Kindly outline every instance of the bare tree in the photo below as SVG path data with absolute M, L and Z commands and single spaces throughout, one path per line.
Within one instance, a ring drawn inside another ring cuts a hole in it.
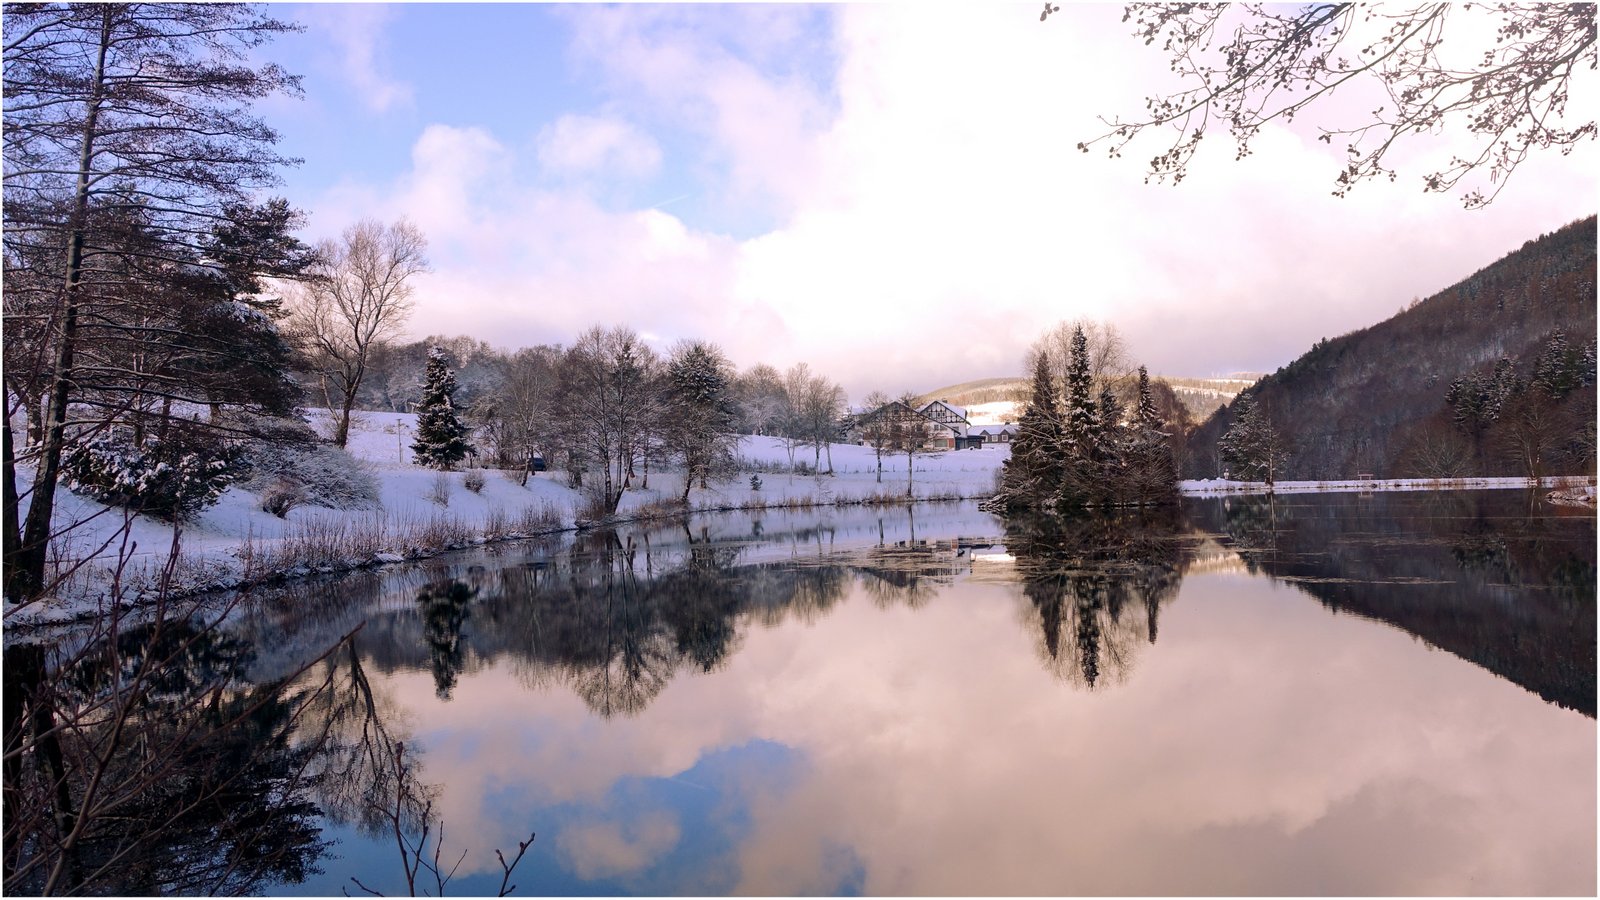
M 825 447 L 828 460 L 827 473 L 832 475 L 831 446 L 838 435 L 840 419 L 845 409 L 846 397 L 842 388 L 821 375 L 806 379 L 801 388 L 797 410 L 798 430 L 814 449 L 813 471 L 821 471 L 821 458 Z
M 808 365 L 802 362 L 794 365 L 783 375 L 783 408 L 777 423 L 777 433 L 786 450 L 792 469 L 796 449 L 807 442 L 807 429 L 805 415 L 806 396 L 811 388 L 813 376 Z
M 883 458 L 886 453 L 892 452 L 896 442 L 896 427 L 893 420 L 887 411 L 892 400 L 882 391 L 875 391 L 868 394 L 863 401 L 865 407 L 860 420 L 861 435 L 866 444 L 874 450 L 877 470 L 877 482 L 882 483 Z
M 784 409 L 784 390 L 783 379 L 778 370 L 768 364 L 756 364 L 738 377 L 735 390 L 737 407 L 743 433 L 763 435 L 770 434 L 781 421 Z
M 1033 343 L 1029 354 L 1044 354 L 1053 376 L 1059 385 L 1067 382 L 1071 362 L 1073 337 L 1076 331 L 1081 329 L 1087 342 L 1090 397 L 1098 395 L 1106 387 L 1116 390 L 1132 387 L 1134 369 L 1129 360 L 1126 344 L 1119 331 L 1110 323 L 1081 318 L 1068 322 L 1060 322 Z
M 1360 180 L 1397 177 L 1387 162 L 1389 152 L 1407 138 L 1465 128 L 1471 149 L 1423 178 L 1424 191 L 1451 192 L 1460 187 L 1466 208 L 1487 206 L 1534 149 L 1566 153 L 1596 134 L 1592 103 L 1580 103 L 1569 113 L 1575 76 L 1596 68 L 1595 4 L 1416 4 L 1391 7 L 1379 4 L 1136 4 L 1126 6 L 1124 19 L 1146 45 L 1158 45 L 1180 82 L 1172 91 L 1148 97 L 1143 116 L 1106 120 L 1110 131 L 1077 145 L 1081 151 L 1102 143 L 1115 158 L 1139 135 L 1149 129 L 1172 135 L 1167 149 L 1150 159 L 1148 181 L 1180 183 L 1207 131 L 1227 129 L 1242 159 L 1263 127 L 1277 121 L 1289 123 L 1344 87 L 1382 97 L 1372 112 L 1353 122 L 1318 126 L 1318 139 L 1345 146 L 1333 193 L 1341 197 Z M 1446 32 L 1456 35 L 1476 27 L 1493 28 L 1493 43 L 1445 42 Z M 1486 169 L 1489 188 L 1467 184 L 1468 176 Z M 1060 9 L 1047 3 L 1041 20 Z
M 575 460 L 598 462 L 602 468 L 598 511 L 605 516 L 616 512 L 622 493 L 631 481 L 634 453 L 641 448 L 642 432 L 653 423 L 658 359 L 631 329 L 594 327 L 582 334 L 561 361 L 555 421 L 565 453 Z
M 507 360 L 504 377 L 499 389 L 491 393 L 484 406 L 485 425 L 498 462 L 502 466 L 513 464 L 521 465 L 524 485 L 527 474 L 533 470 L 533 458 L 548 440 L 561 352 L 557 347 L 543 345 L 516 351 Z
M 906 454 L 908 478 L 906 496 L 908 500 L 913 498 L 914 456 L 927 451 L 927 444 L 931 437 L 935 424 L 916 410 L 916 395 L 909 391 L 904 393 L 887 407 L 885 411 L 890 421 L 890 446 L 894 451 Z
M 329 410 L 338 408 L 333 441 L 342 448 L 348 440 L 350 415 L 375 347 L 396 335 L 412 310 L 413 277 L 428 271 L 427 240 L 420 230 L 403 219 L 387 226 L 367 218 L 347 228 L 339 241 L 325 241 L 318 247 L 321 260 L 315 279 L 298 291 L 292 321 L 308 352 Z

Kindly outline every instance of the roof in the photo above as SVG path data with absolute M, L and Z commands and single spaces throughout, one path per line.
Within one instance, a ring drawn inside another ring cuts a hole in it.
M 1003 424 L 992 424 L 980 426 L 974 426 L 969 429 L 969 435 L 997 435 L 1006 433 L 1015 434 L 1018 430 L 1018 425 L 1011 423 Z
M 921 411 L 926 414 L 928 410 L 937 405 L 943 406 L 961 418 L 965 419 L 967 417 L 965 408 L 952 405 L 946 401 L 942 400 L 935 400 L 924 406 Z

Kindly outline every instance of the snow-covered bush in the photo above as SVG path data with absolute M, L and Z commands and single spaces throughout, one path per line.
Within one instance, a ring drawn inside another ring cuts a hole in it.
M 69 489 L 104 503 L 127 508 L 170 521 L 190 518 L 215 502 L 234 479 L 238 460 L 236 451 L 220 441 L 196 434 L 177 433 L 160 442 L 148 441 L 139 446 L 123 434 L 108 435 L 71 447 L 62 462 L 63 481 Z
M 264 489 L 260 495 L 260 509 L 280 518 L 285 518 L 288 512 L 305 501 L 305 491 L 302 485 L 286 479 L 278 479 Z
M 249 473 L 244 485 L 251 490 L 264 493 L 281 483 L 299 486 L 303 494 L 303 503 L 326 508 L 346 510 L 371 509 L 379 506 L 379 483 L 367 466 L 344 450 L 330 445 L 286 446 L 258 442 L 249 446 L 245 452 L 245 460 Z
M 470 469 L 463 475 L 463 486 L 468 490 L 474 493 L 480 493 L 486 484 L 486 479 L 481 469 Z

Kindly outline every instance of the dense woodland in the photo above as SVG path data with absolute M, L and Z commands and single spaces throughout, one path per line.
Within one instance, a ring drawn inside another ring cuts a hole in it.
M 1594 473 L 1595 461 L 1596 219 L 1591 217 L 1542 236 L 1464 280 L 1378 324 L 1318 344 L 1302 356 L 1257 383 L 1241 398 L 1201 425 L 1191 437 L 1186 476 L 1216 478 L 1228 466 L 1218 444 L 1248 404 L 1262 409 L 1287 443 L 1277 479 L 1340 479 L 1369 473 L 1380 478 Z

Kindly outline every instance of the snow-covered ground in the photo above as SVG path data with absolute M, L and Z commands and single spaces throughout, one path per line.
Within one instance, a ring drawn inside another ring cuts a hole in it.
M 1022 404 L 1015 401 L 994 401 L 970 405 L 965 408 L 969 423 L 974 426 L 1013 423 L 1017 421 L 1022 411 Z
M 1547 476 L 1535 482 L 1528 478 L 1515 477 L 1422 479 L 1384 479 L 1305 481 L 1278 481 L 1272 487 L 1272 493 L 1287 494 L 1322 492 L 1416 491 L 1526 488 L 1536 486 L 1563 489 L 1588 489 L 1588 496 L 1593 496 L 1594 476 Z M 1268 492 L 1266 483 L 1210 479 L 1181 481 L 1179 487 L 1182 494 L 1196 496 Z
M 228 489 L 216 504 L 182 527 L 179 555 L 172 567 L 172 587 L 181 592 L 231 587 L 277 574 L 306 574 L 394 561 L 484 541 L 574 527 L 584 505 L 583 493 L 568 486 L 564 473 L 539 473 L 520 486 L 511 473 L 483 469 L 481 490 L 467 490 L 468 471 L 442 473 L 413 465 L 409 445 L 415 438 L 415 415 L 406 413 L 357 412 L 346 449 L 376 478 L 380 501 L 372 508 L 349 511 L 299 505 L 281 519 L 262 510 L 260 495 L 237 485 Z M 119 582 L 125 597 L 148 595 L 159 586 L 174 544 L 173 526 L 152 518 L 128 515 L 62 489 L 57 496 L 57 556 L 83 563 L 48 599 L 4 612 L 6 626 L 66 621 L 95 612 Z M 895 502 L 907 495 L 906 456 L 884 457 L 881 483 L 872 449 L 854 445 L 832 445 L 833 475 L 793 475 L 788 451 L 776 437 L 744 437 L 737 452 L 744 472 L 691 490 L 690 509 L 701 510 Z M 912 459 L 912 493 L 918 500 L 988 497 L 1009 447 L 918 454 Z M 670 469 L 648 473 L 648 489 L 635 482 L 618 507 L 621 518 L 667 513 L 682 491 L 682 475 Z M 795 447 L 793 461 L 812 464 L 812 448 Z M 312 411 L 313 425 L 323 425 L 325 417 Z M 760 478 L 760 489 L 752 488 L 751 475 Z M 32 472 L 18 472 L 25 483 Z

